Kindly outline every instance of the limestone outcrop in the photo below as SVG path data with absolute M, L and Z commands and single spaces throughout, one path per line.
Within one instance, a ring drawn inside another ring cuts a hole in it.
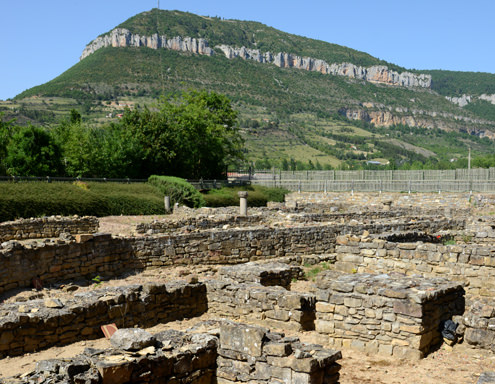
M 215 52 L 208 46 L 208 42 L 204 39 L 199 39 L 188 37 L 183 38 L 179 36 L 169 38 L 155 34 L 151 36 L 142 36 L 132 33 L 128 30 L 123 28 L 116 28 L 107 35 L 101 36 L 96 39 L 86 46 L 80 58 L 82 60 L 99 49 L 106 47 L 146 47 L 154 49 L 162 48 L 185 52 L 210 56 Z
M 408 72 L 398 73 L 383 65 L 367 67 L 358 66 L 351 63 L 334 63 L 330 64 L 323 60 L 309 57 L 302 57 L 294 54 L 282 52 L 274 54 L 244 47 L 233 47 L 223 44 L 214 46 L 229 59 L 239 58 L 264 63 L 272 64 L 281 68 L 294 68 L 318 72 L 329 75 L 343 76 L 354 79 L 397 86 L 431 88 L 431 76 L 424 74 L 415 74 Z M 190 53 L 211 56 L 216 52 L 208 45 L 208 41 L 201 38 L 183 37 L 177 36 L 170 38 L 156 34 L 149 36 L 142 36 L 135 34 L 124 28 L 116 28 L 106 35 L 99 37 L 86 46 L 80 58 L 82 60 L 99 49 L 106 47 L 146 47 L 154 49 L 161 48 Z
M 495 105 L 495 94 L 482 94 L 478 96 L 468 95 L 464 94 L 458 97 L 452 97 L 446 96 L 446 99 L 453 103 L 458 105 L 461 107 L 463 107 L 474 101 L 478 100 L 482 100 L 490 102 L 490 103 Z
M 394 109 L 388 107 L 387 110 L 368 110 L 366 103 L 362 103 L 362 107 L 344 107 L 339 110 L 340 114 L 351 120 L 360 120 L 368 122 L 378 126 L 387 127 L 397 125 L 407 125 L 411 127 L 440 128 L 447 131 L 453 129 L 447 124 L 442 122 L 442 120 L 434 119 L 439 116 L 449 119 L 453 119 L 459 123 L 459 131 L 475 135 L 481 138 L 486 137 L 491 139 L 495 139 L 495 133 L 489 130 L 473 126 L 470 124 L 489 124 L 487 120 L 475 119 L 464 116 L 456 115 L 449 113 L 441 113 L 398 107 Z M 383 105 L 378 108 L 385 108 Z

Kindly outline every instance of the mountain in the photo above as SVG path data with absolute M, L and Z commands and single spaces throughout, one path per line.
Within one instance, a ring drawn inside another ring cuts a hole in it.
M 135 16 L 96 38 L 83 49 L 80 62 L 50 82 L 27 90 L 8 103 L 0 103 L 0 108 L 17 114 L 24 121 L 52 123 L 64 117 L 71 108 L 77 107 L 89 121 L 100 125 L 112 120 L 124 107 L 149 104 L 159 96 L 191 88 L 210 90 L 226 94 L 240 113 L 240 122 L 246 141 L 246 158 L 261 165 L 287 166 L 291 162 L 299 161 L 315 166 L 346 164 L 356 166 L 370 160 L 380 163 L 445 162 L 466 157 L 469 147 L 476 154 L 493 153 L 495 134 L 495 75 L 482 73 L 410 70 L 375 58 L 368 54 L 345 47 L 286 33 L 257 22 L 219 19 L 182 12 L 153 9 Z

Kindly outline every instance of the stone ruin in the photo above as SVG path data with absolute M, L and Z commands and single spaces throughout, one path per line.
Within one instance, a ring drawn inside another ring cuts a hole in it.
M 493 243 L 495 223 L 490 216 L 474 215 L 464 196 L 399 196 L 373 196 L 374 205 L 357 203 L 358 196 L 330 196 L 325 206 L 323 196 L 309 195 L 306 206 L 295 193 L 289 200 L 298 204 L 249 210 L 249 216 L 238 216 L 238 209 L 179 211 L 162 221 L 135 227 L 135 235 L 127 237 L 96 233 L 95 218 L 73 218 L 60 225 L 61 218 L 45 219 L 39 224 L 28 220 L 6 224 L 9 233 L 0 247 L 0 294 L 7 299 L 13 289 L 27 289 L 36 274 L 45 284 L 93 277 L 97 274 L 107 278 L 175 265 L 221 265 L 216 276 L 205 279 L 104 288 L 75 294 L 69 299 L 33 299 L 21 302 L 8 301 L 0 305 L 0 357 L 20 355 L 52 346 L 101 337 L 100 324 L 115 323 L 121 329 L 137 330 L 170 321 L 191 318 L 207 313 L 220 319 L 205 330 L 167 331 L 150 336 L 149 343 L 130 348 L 116 344 L 112 335 L 112 349 L 87 351 L 72 359 L 40 361 L 35 371 L 0 381 L 7 383 L 56 382 L 79 383 L 161 382 L 216 383 L 338 383 L 341 349 L 354 349 L 406 359 L 422 358 L 445 340 L 440 327 L 449 320 L 459 323 L 455 336 L 476 348 L 495 351 L 495 303 L 491 298 L 495 292 L 490 278 L 495 270 Z M 328 262 L 332 269 L 319 273 L 308 292 L 291 291 L 291 283 L 304 277 L 303 265 L 322 263 Z M 285 336 L 283 332 L 317 332 L 324 346 L 301 343 L 298 338 Z M 485 373 L 479 379 L 480 383 L 494 382 L 492 373 Z

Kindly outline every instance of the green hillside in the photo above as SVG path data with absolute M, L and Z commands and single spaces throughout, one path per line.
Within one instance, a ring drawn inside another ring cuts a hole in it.
M 330 63 L 350 62 L 361 66 L 386 65 L 403 72 L 404 68 L 389 64 L 366 53 L 355 50 L 349 48 L 283 32 L 258 22 L 221 19 L 217 17 L 206 17 L 178 11 L 163 11 L 154 9 L 148 12 L 144 12 L 132 17 L 117 27 L 126 29 L 135 34 L 149 36 L 155 33 L 169 37 L 184 36 L 207 39 L 211 48 L 221 44 L 257 49 L 263 52 L 288 52 L 303 56 L 313 57 L 325 60 Z
M 48 83 L 30 89 L 20 94 L 12 101 L 0 103 L 0 111 L 6 111 L 6 117 L 19 117 L 21 121 L 49 125 L 66 118 L 71 108 L 78 109 L 87 123 L 98 125 L 109 123 L 127 106 L 150 105 L 161 95 L 174 94 L 187 89 L 202 89 L 227 95 L 239 113 L 239 123 L 246 141 L 247 161 L 264 167 L 275 166 L 287 167 L 299 162 L 298 167 L 363 167 L 367 160 L 375 159 L 393 166 L 407 164 L 446 164 L 453 158 L 464 159 L 470 146 L 475 154 L 491 153 L 494 149 L 493 141 L 478 137 L 495 130 L 495 110 L 493 104 L 480 100 L 462 108 L 444 98 L 468 93 L 494 93 L 495 75 L 440 71 L 418 71 L 432 75 L 432 89 L 397 87 L 296 69 L 238 59 L 228 60 L 221 52 L 211 57 L 162 49 L 109 47 L 100 49 Z M 207 38 L 210 47 L 220 44 L 259 49 L 263 52 L 284 52 L 321 59 L 331 63 L 349 62 L 360 66 L 383 65 L 402 73 L 405 69 L 352 49 L 283 32 L 256 22 L 205 17 L 177 11 L 154 10 L 134 16 L 118 26 L 140 35 L 150 36 L 156 33 L 170 37 L 183 36 Z M 364 116 L 364 121 L 356 121 L 345 118 L 346 111 Z

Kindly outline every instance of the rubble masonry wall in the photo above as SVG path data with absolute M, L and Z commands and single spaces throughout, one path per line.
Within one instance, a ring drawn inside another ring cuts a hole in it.
M 65 345 L 76 341 L 100 338 L 102 334 L 100 325 L 115 323 L 119 328 L 136 326 L 149 327 L 162 323 L 200 316 L 208 309 L 205 284 L 187 284 L 183 282 L 162 284 L 133 285 L 121 287 L 100 289 L 87 292 L 75 293 L 73 299 L 62 301 L 57 299 L 35 300 L 23 303 L 4 304 L 0 310 L 0 358 L 20 355 L 56 345 Z
M 94 233 L 98 231 L 99 223 L 98 218 L 88 216 L 80 217 L 76 216 L 70 217 L 51 216 L 51 217 L 24 219 L 0 223 L 0 243 L 10 240 L 20 240 L 42 238 L 49 238 L 58 237 L 63 233 L 77 234 L 84 233 Z
M 133 271 L 177 265 L 222 264 L 235 264 L 286 256 L 334 253 L 336 236 L 345 233 L 359 234 L 366 230 L 372 233 L 378 233 L 398 231 L 426 231 L 435 232 L 446 228 L 459 227 L 460 222 L 446 219 L 418 221 L 410 223 L 342 224 L 316 225 L 285 228 L 272 228 L 213 230 L 179 234 L 131 238 L 113 237 L 107 234 L 77 235 L 75 241 L 58 239 L 47 242 L 39 242 L 35 240 L 25 244 L 14 241 L 5 242 L 0 250 L 0 293 L 17 288 L 30 287 L 32 277 L 40 276 L 43 281 L 47 283 L 82 277 L 92 278 L 97 275 L 112 277 L 127 271 Z
M 464 284 L 469 295 L 493 296 L 495 292 L 495 246 L 486 244 L 460 244 L 448 245 L 418 242 L 410 243 L 398 243 L 367 237 L 347 235 L 337 237 L 335 250 L 336 254 L 336 268 L 347 272 L 370 273 L 381 273 L 398 272 L 410 275 L 418 274 L 430 277 L 437 277 L 448 276 L 450 280 L 461 282 Z

